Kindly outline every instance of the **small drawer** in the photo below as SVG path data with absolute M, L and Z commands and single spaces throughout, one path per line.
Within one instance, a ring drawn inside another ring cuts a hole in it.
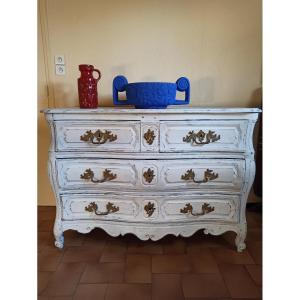
M 239 196 L 235 195 L 228 196 L 226 195 L 219 196 L 217 195 L 198 195 L 200 196 L 187 198 L 186 196 L 181 199 L 170 200 L 166 200 L 161 207 L 161 212 L 162 218 L 166 221 L 201 221 L 220 220 L 230 222 L 238 222 L 239 218 Z
M 134 162 L 131 161 L 111 159 L 59 159 L 57 162 L 57 173 L 59 186 L 64 190 L 69 190 L 84 189 L 94 191 L 105 189 L 132 189 L 136 187 L 138 177 L 136 168 Z
M 185 160 L 178 160 L 165 162 L 162 171 L 162 181 L 166 189 L 194 189 L 202 191 L 231 191 L 240 192 L 245 176 L 245 161 L 241 159 L 187 159 Z
M 76 122 L 62 121 L 58 121 L 55 123 L 56 137 L 56 147 L 57 151 L 101 151 L 128 152 L 140 152 L 140 121 L 117 121 L 113 122 L 107 121 L 80 121 Z
M 135 202 L 130 199 L 112 199 L 112 197 L 100 195 L 62 195 L 63 210 L 63 214 L 62 218 L 65 220 L 95 219 L 108 220 L 123 220 L 134 221 L 139 212 L 138 206 Z
M 206 151 L 235 151 L 233 152 L 241 151 L 245 151 L 246 145 L 247 121 L 239 120 L 203 120 L 199 121 L 164 121 L 160 122 L 160 152 L 192 152 L 199 151 L 197 152 Z

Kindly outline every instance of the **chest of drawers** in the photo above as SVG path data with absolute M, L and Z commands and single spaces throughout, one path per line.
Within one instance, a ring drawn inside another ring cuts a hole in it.
M 255 167 L 252 137 L 254 126 L 260 110 L 249 108 L 200 108 L 173 108 L 152 110 L 108 108 L 94 109 L 48 109 L 44 111 L 51 130 L 52 140 L 49 151 L 49 176 L 56 199 L 56 218 L 54 227 L 55 245 L 61 248 L 64 242 L 63 232 L 71 228 L 85 234 L 98 226 L 112 236 L 122 235 L 132 233 L 142 240 L 157 240 L 168 234 L 190 236 L 202 228 L 206 234 L 218 235 L 230 230 L 236 232 L 236 244 L 238 252 L 245 249 L 246 227 L 245 209 L 248 195 L 254 179 Z

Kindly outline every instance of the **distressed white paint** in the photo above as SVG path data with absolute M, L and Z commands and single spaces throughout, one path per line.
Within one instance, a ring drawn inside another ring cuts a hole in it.
M 63 231 L 70 229 L 85 233 L 96 227 L 100 227 L 113 236 L 133 233 L 143 240 L 157 240 L 168 234 L 189 236 L 200 229 L 205 229 L 205 233 L 216 235 L 230 230 L 237 233 L 236 243 L 238 251 L 245 249 L 246 225 L 245 210 L 247 198 L 255 175 L 254 151 L 252 141 L 253 129 L 260 110 L 249 108 L 194 108 L 190 107 L 153 110 L 106 108 L 92 110 L 70 109 L 48 109 L 44 111 L 50 127 L 52 136 L 52 143 L 49 150 L 49 176 L 56 198 L 56 218 L 54 227 L 55 245 L 63 248 Z M 221 135 L 220 140 L 206 145 L 193 145 L 183 142 L 182 138 L 192 129 L 196 132 L 201 129 L 206 132 L 210 129 Z M 88 130 L 109 130 L 118 136 L 118 140 L 100 145 L 94 145 L 80 140 L 80 136 Z M 93 170 L 97 179 L 101 179 L 102 172 L 106 168 L 117 174 L 117 178 L 109 182 L 95 183 L 79 178 L 88 167 Z M 199 184 L 182 180 L 181 176 L 189 169 L 194 169 L 197 180 L 201 180 L 207 167 L 220 175 L 217 179 Z M 106 204 L 110 202 L 119 207 L 119 211 L 103 216 L 98 216 L 84 209 L 91 202 L 95 202 L 101 212 L 106 211 Z M 202 216 L 191 216 L 179 212 L 188 203 L 192 204 L 195 212 L 200 212 L 203 204 L 208 202 L 215 210 Z M 147 144 L 143 136 L 148 129 L 154 130 L 155 138 L 152 145 Z M 149 184 L 142 175 L 149 168 L 154 171 L 154 179 Z M 144 208 L 148 202 L 154 203 L 155 211 L 149 218 Z

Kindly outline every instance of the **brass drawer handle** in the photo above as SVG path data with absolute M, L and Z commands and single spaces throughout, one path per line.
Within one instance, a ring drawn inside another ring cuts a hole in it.
M 218 173 L 213 173 L 213 170 L 208 169 L 204 172 L 204 176 L 203 180 L 198 180 L 200 181 L 195 180 L 195 173 L 192 169 L 188 169 L 185 174 L 181 176 L 181 179 L 184 180 L 191 180 L 195 183 L 205 183 L 211 180 L 218 178 Z
M 111 213 L 115 213 L 115 212 L 119 211 L 119 207 L 114 205 L 113 203 L 109 202 L 106 205 L 106 211 L 104 212 L 98 212 L 98 206 L 95 202 L 91 202 L 88 206 L 85 207 L 85 210 L 89 212 L 93 212 L 97 215 L 107 215 Z
M 148 131 L 143 135 L 145 136 L 143 136 L 146 141 L 149 145 L 152 145 L 155 138 L 156 137 L 154 133 L 154 130 L 152 130 L 148 129 Z
M 107 169 L 106 168 L 103 172 L 103 179 L 99 180 L 94 178 L 94 172 L 89 168 L 90 169 L 86 169 L 84 173 L 80 175 L 80 178 L 83 179 L 91 180 L 94 183 L 102 183 L 108 181 L 110 181 L 118 177 L 117 176 L 117 175 L 112 173 L 111 170 Z
M 150 202 L 148 202 L 148 204 L 144 206 L 144 208 L 149 218 L 152 214 L 153 214 L 156 208 L 155 209 L 155 204 Z
M 111 131 L 106 130 L 103 132 L 99 129 L 94 132 L 94 133 L 90 130 L 86 131 L 86 132 L 84 135 L 80 136 L 80 140 L 87 142 L 91 142 L 93 144 L 103 144 L 107 142 L 107 141 L 111 142 L 117 140 L 117 135 L 113 135 L 111 132 Z
M 201 145 L 210 144 L 208 143 L 214 142 L 220 139 L 220 135 L 215 134 L 215 132 L 210 130 L 206 134 L 204 131 L 200 130 L 196 133 L 194 131 L 190 131 L 186 137 L 183 137 L 183 142 L 192 143 L 192 144 Z
M 184 208 L 180 209 L 180 213 L 186 214 L 190 214 L 194 216 L 201 216 L 209 213 L 213 211 L 214 211 L 215 208 L 210 206 L 210 204 L 206 203 L 205 202 L 202 206 L 201 212 L 199 213 L 194 213 L 193 210 L 193 206 L 189 203 L 187 203 Z

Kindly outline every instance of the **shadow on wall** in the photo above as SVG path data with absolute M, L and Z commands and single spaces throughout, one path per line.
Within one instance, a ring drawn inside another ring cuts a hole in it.
M 250 98 L 249 107 L 258 107 L 262 105 L 262 88 L 260 87 L 256 89 L 252 92 L 252 93 Z

